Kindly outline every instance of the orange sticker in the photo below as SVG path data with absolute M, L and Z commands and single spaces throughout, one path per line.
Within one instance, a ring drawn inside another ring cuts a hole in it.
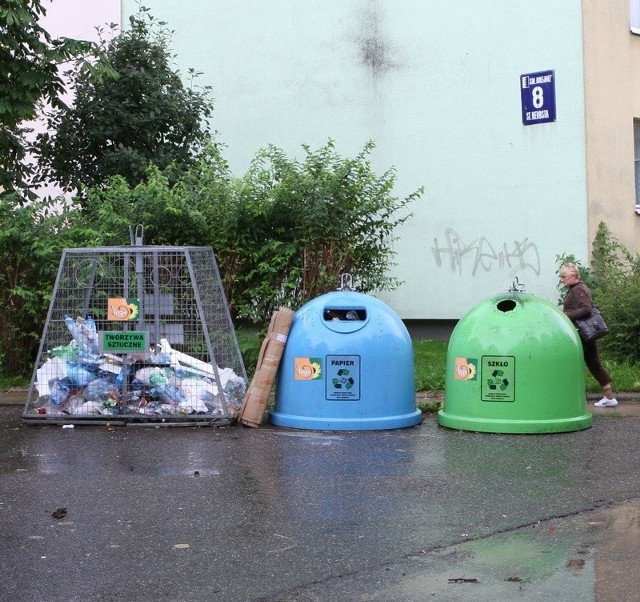
M 138 299 L 132 298 L 109 298 L 108 303 L 107 320 L 124 321 L 132 320 L 138 317 L 140 309 L 140 304 Z
M 455 370 L 454 377 L 458 380 L 475 380 L 477 375 L 477 359 L 471 359 L 464 357 L 455 357 Z
M 302 380 L 304 381 L 320 379 L 322 372 L 321 364 L 323 359 L 319 358 L 310 358 L 294 358 L 294 376 L 295 380 Z

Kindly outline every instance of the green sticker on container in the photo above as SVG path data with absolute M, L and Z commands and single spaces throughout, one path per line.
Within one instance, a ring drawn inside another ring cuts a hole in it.
M 511 356 L 483 356 L 481 361 L 482 401 L 515 402 L 515 357 Z
M 101 352 L 123 353 L 140 352 L 144 352 L 149 350 L 147 331 L 102 331 L 99 333 L 100 349 Z

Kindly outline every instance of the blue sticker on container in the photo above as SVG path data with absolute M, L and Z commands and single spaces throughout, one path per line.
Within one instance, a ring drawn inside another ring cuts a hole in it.
M 360 356 L 356 355 L 331 355 L 326 357 L 326 399 L 333 401 L 358 401 L 360 398 Z

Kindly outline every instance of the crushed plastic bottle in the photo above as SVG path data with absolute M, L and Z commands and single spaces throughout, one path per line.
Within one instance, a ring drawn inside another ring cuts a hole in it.
M 159 386 L 167 384 L 168 380 L 164 371 L 160 367 L 147 367 L 139 369 L 135 372 L 135 379 L 144 385 Z
M 117 375 L 115 379 L 115 385 L 118 389 L 118 390 L 122 391 L 124 387 L 125 377 L 127 377 L 129 373 L 129 371 L 128 367 L 123 367 Z
M 97 378 L 87 384 L 84 390 L 84 397 L 88 400 L 99 402 L 104 401 L 110 398 L 115 388 L 115 383 L 106 378 Z
M 96 374 L 84 366 L 75 364 L 68 364 L 67 369 L 67 378 L 75 385 L 79 387 L 84 387 L 93 380 L 96 379 Z
M 185 402 L 186 398 L 181 391 L 172 385 L 167 384 L 155 387 L 151 389 L 151 394 L 159 397 L 163 402 L 171 404 L 179 404 Z
M 76 415 L 84 413 L 82 409 L 86 401 L 82 396 L 77 395 L 73 395 L 69 397 L 64 407 L 63 412 L 66 414 Z
M 208 407 L 205 402 L 199 399 L 195 398 L 191 398 L 179 403 L 180 411 L 186 414 L 201 414 L 208 413 Z
M 168 384 L 168 380 L 165 374 L 160 371 L 151 373 L 148 379 L 149 384 L 153 387 L 163 387 Z
M 69 315 L 65 314 L 64 320 L 74 340 L 83 351 L 90 354 L 98 354 L 98 337 L 95 322 L 92 316 L 87 316 L 87 318 L 78 317 L 75 321 Z
M 237 377 L 229 380 L 227 383 L 224 390 L 226 396 L 228 408 L 234 412 L 238 412 L 243 404 L 244 398 L 246 391 L 246 383 L 243 377 Z
M 66 401 L 69 396 L 71 389 L 68 383 L 65 383 L 60 380 L 56 379 L 51 386 L 50 401 L 55 405 L 60 405 Z

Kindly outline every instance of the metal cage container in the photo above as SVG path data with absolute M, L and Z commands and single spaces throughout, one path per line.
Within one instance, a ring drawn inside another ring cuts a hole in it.
M 230 423 L 238 414 L 246 389 L 246 373 L 213 251 L 210 247 L 182 247 L 144 246 L 139 237 L 133 246 L 65 249 L 62 256 L 23 414 L 24 422 L 95 422 Z

